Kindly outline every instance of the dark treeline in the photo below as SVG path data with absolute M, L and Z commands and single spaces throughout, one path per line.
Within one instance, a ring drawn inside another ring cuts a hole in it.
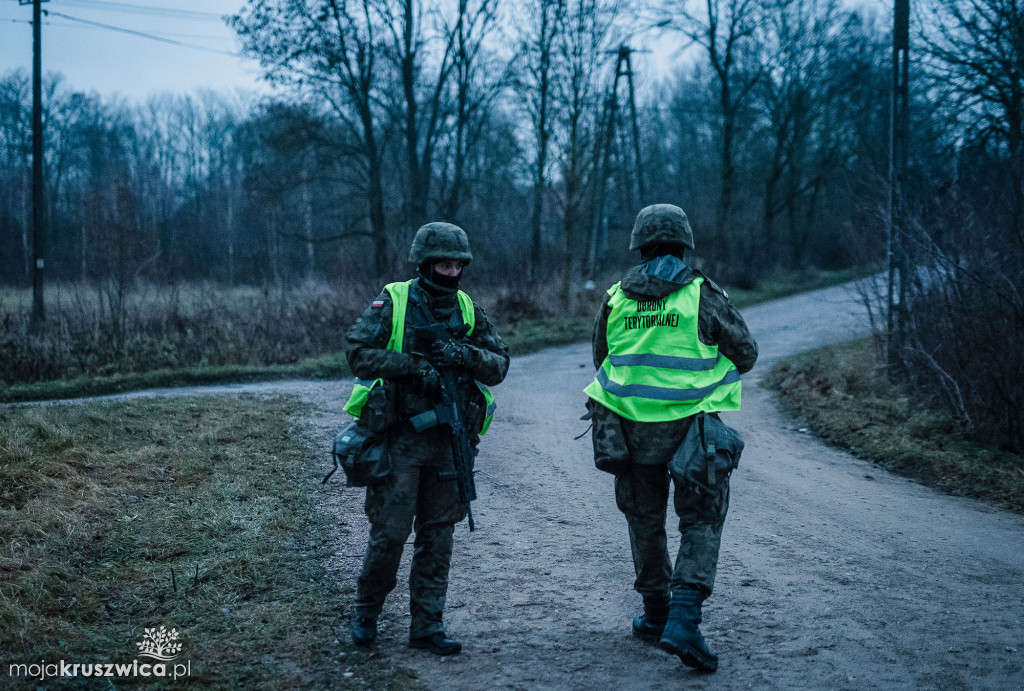
M 424 221 L 441 217 L 465 226 L 488 274 L 512 282 L 529 275 L 558 277 L 565 293 L 591 270 L 592 257 L 606 267 L 624 256 L 625 237 L 637 210 L 648 202 L 671 201 L 683 206 L 693 219 L 699 245 L 725 280 L 751 285 L 775 266 L 839 268 L 880 252 L 884 231 L 877 215 L 885 198 L 888 32 L 881 19 L 831 2 L 713 2 L 691 15 L 672 4 L 636 15 L 636 6 L 608 0 L 300 2 L 252 1 L 233 21 L 247 53 L 259 58 L 279 96 L 259 100 L 215 93 L 158 97 L 140 105 L 80 92 L 51 74 L 45 88 L 49 228 L 47 262 L 50 279 L 89 281 L 143 277 L 160 282 L 196 279 L 262 285 L 313 278 L 370 280 L 401 266 L 410 234 Z M 14 71 L 0 81 L 0 276 L 5 284 L 26 285 L 31 263 L 30 78 Z M 615 126 L 609 130 L 609 94 L 617 53 L 628 28 L 636 47 L 647 37 L 688 49 L 686 66 L 655 84 L 644 72 L 645 53 L 634 54 L 641 169 L 636 171 L 625 78 L 620 81 Z M 598 197 L 608 226 L 595 220 Z
M 585 278 L 608 279 L 627 259 L 627 236 L 638 209 L 652 202 L 682 205 L 693 221 L 700 261 L 724 282 L 750 287 L 777 269 L 842 268 L 879 261 L 887 255 L 889 117 L 892 86 L 892 19 L 840 0 L 711 0 L 643 3 L 597 0 L 251 0 L 232 21 L 245 53 L 258 59 L 276 95 L 260 99 L 212 93 L 159 97 L 140 105 L 76 91 L 52 74 L 45 80 L 48 278 L 94 285 L 170 284 L 198 280 L 281 288 L 315 280 L 367 286 L 402 275 L 410 236 L 425 220 L 446 219 L 467 228 L 477 258 L 470 277 L 526 294 L 542 284 L 569 298 Z M 1024 446 L 1024 367 L 1017 351 L 1024 338 L 1024 16 L 1015 0 L 923 0 L 912 3 L 909 157 L 896 234 L 904 270 L 889 359 L 909 386 L 1016 449 Z M 0 284 L 26 286 L 31 278 L 30 75 L 15 71 L 0 80 Z M 625 76 L 610 100 L 620 45 L 677 47 L 681 66 L 670 77 L 651 78 L 650 54 L 634 51 L 637 141 Z

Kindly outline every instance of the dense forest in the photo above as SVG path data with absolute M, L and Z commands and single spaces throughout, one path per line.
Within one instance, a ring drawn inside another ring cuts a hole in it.
M 474 245 L 473 280 L 528 292 L 529 286 L 555 286 L 564 299 L 576 294 L 587 278 L 603 283 L 627 262 L 627 235 L 639 207 L 667 201 L 684 207 L 695 226 L 698 260 L 723 282 L 748 287 L 776 271 L 878 264 L 887 254 L 893 18 L 841 0 L 713 0 L 635 3 L 598 0 L 252 0 L 230 21 L 246 54 L 259 60 L 274 96 L 214 93 L 164 95 L 140 104 L 78 91 L 55 74 L 45 76 L 47 281 L 84 285 L 172 285 L 200 281 L 232 286 L 369 285 L 404 275 L 407 243 L 420 223 L 441 218 L 464 226 Z M 1024 11 L 1015 0 L 924 0 L 912 3 L 908 159 L 897 230 L 901 256 L 897 353 L 901 378 L 974 424 L 986 418 L 999 440 L 1021 447 L 1024 370 L 1015 349 L 1024 337 Z M 15 287 L 31 284 L 31 78 L 17 70 L 0 76 L 0 283 Z M 668 45 L 677 67 L 655 79 L 645 47 Z

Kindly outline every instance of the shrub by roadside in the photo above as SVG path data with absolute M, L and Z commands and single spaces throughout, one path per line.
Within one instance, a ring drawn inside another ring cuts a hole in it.
M 981 443 L 951 417 L 927 408 L 891 385 L 876 364 L 871 338 L 807 352 L 776 364 L 762 380 L 762 385 L 779 391 L 783 403 L 791 412 L 804 418 L 813 431 L 824 438 L 848 449 L 856 455 L 950 493 L 984 499 L 1018 511 L 1024 511 L 1024 457 Z
M 354 650 L 345 632 L 351 592 L 333 572 L 336 518 L 323 503 L 319 484 L 326 464 L 309 460 L 320 457 L 297 424 L 307 408 L 292 398 L 237 398 L 222 396 L 0 409 L 0 662 L 0 679 L 28 689 L 42 684 L 9 678 L 8 664 L 40 662 L 107 663 L 155 662 L 138 656 L 145 628 L 176 628 L 184 645 L 179 659 L 191 661 L 191 685 L 218 688 L 365 688 L 415 689 L 414 673 L 392 666 L 383 655 Z M 97 679 L 62 680 L 61 687 L 96 688 Z

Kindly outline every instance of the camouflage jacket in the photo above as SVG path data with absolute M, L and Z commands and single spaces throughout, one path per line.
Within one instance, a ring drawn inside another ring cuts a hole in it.
M 720 352 L 731 360 L 742 375 L 753 368 L 758 355 L 757 345 L 740 314 L 729 302 L 726 292 L 705 276 L 674 257 L 659 257 L 629 269 L 622 278 L 621 285 L 626 297 L 635 300 L 651 300 L 660 299 L 689 284 L 699 275 L 705 279 L 701 286 L 698 316 L 698 337 L 702 343 L 718 347 Z M 607 323 L 610 309 L 607 295 L 596 320 L 592 343 L 595 368 L 599 368 L 608 354 Z
M 386 347 L 391 335 L 393 306 L 390 294 L 383 290 L 347 332 L 348 347 L 346 354 L 352 373 L 360 379 L 382 378 L 392 384 L 396 393 L 396 414 L 404 419 L 430 409 L 436 403 L 428 392 L 421 390 L 419 374 L 425 356 L 411 353 L 413 342 L 412 329 L 423 325 L 418 315 L 427 312 L 438 321 L 446 324 L 459 307 L 456 295 L 432 297 L 415 282 L 410 288 L 409 305 L 406 316 L 403 352 L 390 351 Z M 472 348 L 462 378 L 462 400 L 467 403 L 480 395 L 472 380 L 476 379 L 490 387 L 504 380 L 509 364 L 507 349 L 482 308 L 474 304 L 475 327 L 468 341 Z M 413 309 L 417 303 L 427 310 Z

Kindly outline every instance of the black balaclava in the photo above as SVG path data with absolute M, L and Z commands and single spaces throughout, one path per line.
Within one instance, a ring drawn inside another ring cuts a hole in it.
M 421 284 L 428 294 L 437 297 L 445 295 L 451 295 L 457 292 L 462 274 L 462 270 L 457 276 L 452 277 L 439 274 L 436 270 L 436 264 L 439 260 L 427 260 L 420 264 L 417 269 L 420 279 Z

